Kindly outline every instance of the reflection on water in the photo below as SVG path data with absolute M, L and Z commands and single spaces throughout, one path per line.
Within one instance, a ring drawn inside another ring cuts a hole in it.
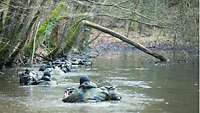
M 13 69 L 7 70 L 6 75 L 0 75 L 0 113 L 62 113 L 109 113 L 198 113 L 198 63 L 193 59 L 194 62 L 186 63 L 176 63 L 160 64 L 156 64 L 152 62 L 147 62 L 145 55 L 139 54 L 130 54 L 128 55 L 117 55 L 114 57 L 105 57 L 96 59 L 94 65 L 92 69 L 82 70 L 78 70 L 75 72 L 66 74 L 62 79 L 65 80 L 59 80 L 59 84 L 56 86 L 19 86 L 18 78 L 16 75 L 17 71 Z M 88 74 L 94 82 L 98 82 L 98 85 L 111 84 L 118 87 L 118 91 L 123 97 L 120 102 L 111 102 L 89 103 L 77 103 L 73 104 L 69 103 L 62 103 L 61 98 L 62 100 L 63 92 L 66 87 L 74 86 L 78 86 L 79 76 L 83 74 Z

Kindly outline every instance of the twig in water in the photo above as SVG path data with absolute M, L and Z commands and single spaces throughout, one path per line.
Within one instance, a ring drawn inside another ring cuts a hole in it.
M 6 73 L 0 72 L 0 75 L 4 75 Z

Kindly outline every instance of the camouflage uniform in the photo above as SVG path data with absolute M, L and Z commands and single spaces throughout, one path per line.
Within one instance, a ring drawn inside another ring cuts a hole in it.
M 115 88 L 114 88 L 111 86 L 102 87 L 98 88 L 96 84 L 92 82 L 88 81 L 83 83 L 77 88 L 69 89 L 68 88 L 69 94 L 70 95 L 62 100 L 64 102 L 72 102 L 70 103 L 75 102 L 97 102 L 111 100 L 119 100 L 122 98 L 115 92 Z

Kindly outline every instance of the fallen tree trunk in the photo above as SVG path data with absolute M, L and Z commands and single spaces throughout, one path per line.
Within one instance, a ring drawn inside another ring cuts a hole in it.
M 130 40 L 126 37 L 112 30 L 107 28 L 91 22 L 86 20 L 83 20 L 83 24 L 85 25 L 101 31 L 108 34 L 112 35 L 112 36 L 117 38 L 127 43 L 132 45 L 133 46 L 146 53 L 158 59 L 160 59 L 160 61 L 166 62 L 167 60 L 165 57 L 154 52 L 140 44 L 132 41 Z

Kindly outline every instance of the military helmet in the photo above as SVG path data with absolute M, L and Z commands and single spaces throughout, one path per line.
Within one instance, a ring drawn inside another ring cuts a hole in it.
M 81 76 L 80 79 L 80 85 L 85 82 L 89 82 L 90 80 L 88 76 Z

